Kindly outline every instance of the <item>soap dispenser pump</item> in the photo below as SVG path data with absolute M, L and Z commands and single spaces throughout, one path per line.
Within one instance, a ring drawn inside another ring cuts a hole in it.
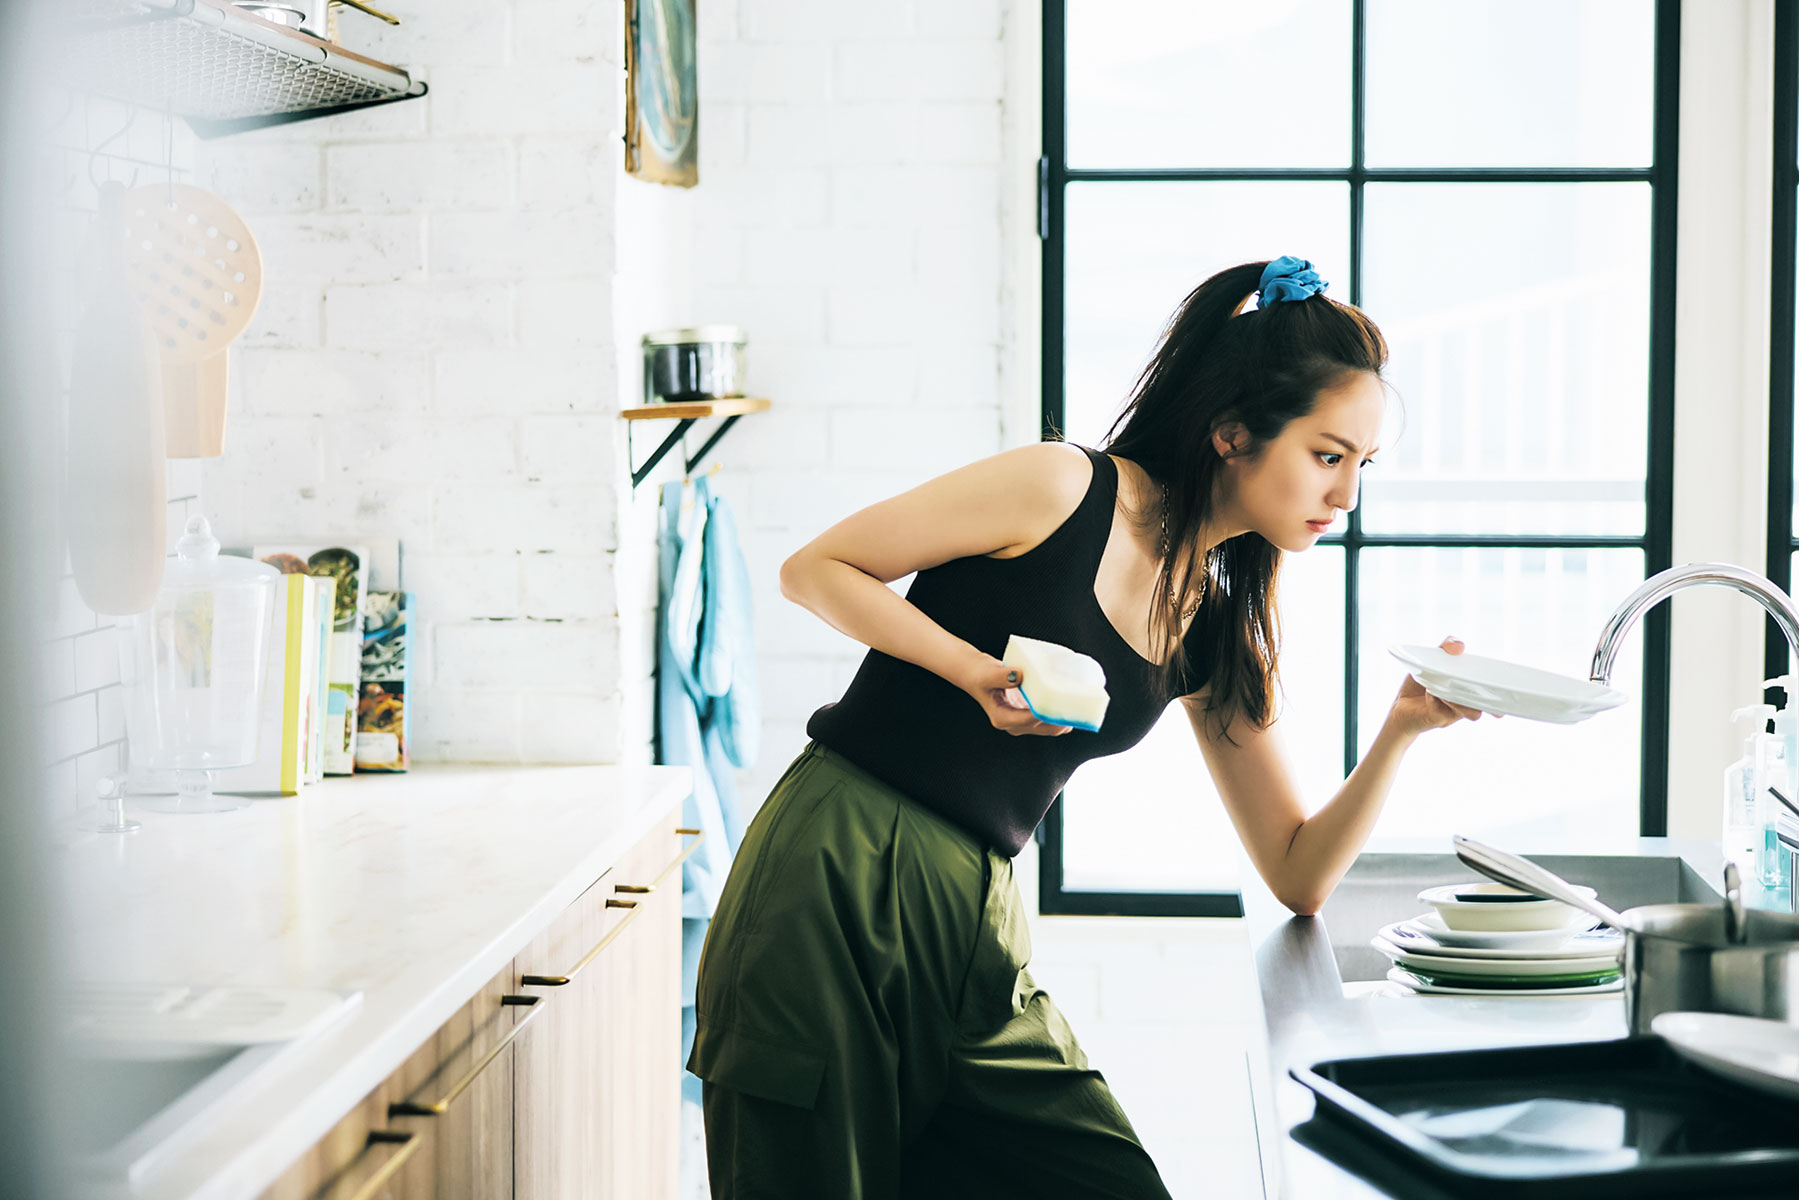
M 1761 832 L 1758 800 L 1772 767 L 1774 740 L 1767 732 L 1767 723 L 1775 718 L 1778 710 L 1771 704 L 1755 704 L 1735 710 L 1730 716 L 1733 722 L 1747 716 L 1756 718 L 1757 724 L 1744 742 L 1744 756 L 1725 769 L 1723 790 L 1722 853 L 1725 860 L 1738 863 L 1740 871 L 1750 872 L 1756 869 Z

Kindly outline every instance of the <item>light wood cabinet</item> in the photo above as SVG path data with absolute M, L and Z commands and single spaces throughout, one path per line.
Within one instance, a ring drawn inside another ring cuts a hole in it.
M 520 1042 L 516 1091 L 515 1197 L 524 1200 L 673 1200 L 677 1190 L 679 1115 L 681 841 L 671 821 L 643 841 L 517 957 L 519 992 L 551 993 L 539 1027 Z
M 522 1013 L 535 1006 L 520 1006 L 510 992 L 514 972 L 510 963 L 317 1143 L 263 1195 L 264 1200 L 485 1200 L 510 1194 L 513 1144 L 513 1033 Z
M 495 1200 L 511 1196 L 541 1200 L 673 1200 L 678 1190 L 681 890 L 680 865 L 699 835 L 677 827 L 680 806 L 672 806 L 644 839 L 609 870 L 267 1190 L 261 1200 Z

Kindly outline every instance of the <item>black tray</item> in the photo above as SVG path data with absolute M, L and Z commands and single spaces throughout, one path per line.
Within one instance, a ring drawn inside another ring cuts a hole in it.
M 1796 1104 L 1713 1075 L 1680 1058 L 1661 1037 L 1640 1036 L 1601 1041 L 1338 1059 L 1290 1069 L 1291 1076 L 1316 1093 L 1319 1108 L 1449 1184 L 1457 1196 L 1575 1197 L 1678 1194 L 1721 1196 L 1772 1187 L 1793 1196 L 1800 1177 L 1799 1111 Z

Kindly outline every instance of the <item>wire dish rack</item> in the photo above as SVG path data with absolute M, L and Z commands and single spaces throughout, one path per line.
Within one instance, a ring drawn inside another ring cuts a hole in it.
M 65 9 L 68 63 L 77 82 L 93 92 L 181 115 L 203 138 L 423 96 L 428 88 L 405 71 L 252 14 L 225 0 L 84 0 Z

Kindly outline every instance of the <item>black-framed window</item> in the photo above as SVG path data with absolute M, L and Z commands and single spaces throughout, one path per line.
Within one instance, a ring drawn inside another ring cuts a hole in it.
M 1796 234 L 1797 192 L 1800 188 L 1800 20 L 1795 0 L 1778 0 L 1775 6 L 1771 274 L 1771 326 L 1769 386 L 1768 533 L 1765 575 L 1791 594 L 1794 558 L 1800 547 L 1800 514 L 1796 513 L 1795 478 L 1800 472 L 1800 449 L 1795 440 L 1796 306 Z M 1771 619 L 1765 624 L 1764 677 L 1774 677 L 1789 671 L 1790 649 L 1778 625 Z M 1781 704 L 1800 701 L 1771 688 L 1768 702 Z
M 1680 0 L 1584 0 L 1442 5 L 1416 0 L 1318 0 L 1268 12 L 1254 5 L 1228 30 L 1187 6 L 1144 0 L 1045 0 L 1043 157 L 1040 162 L 1044 436 L 1098 443 L 1173 305 L 1206 274 L 1237 262 L 1292 253 L 1315 260 L 1336 298 L 1368 307 L 1393 346 L 1389 376 L 1405 399 L 1405 435 L 1384 446 L 1346 530 L 1283 563 L 1283 731 L 1309 810 L 1328 800 L 1372 740 L 1401 675 L 1384 648 L 1458 633 L 1476 649 L 1573 673 L 1583 671 L 1606 615 L 1639 581 L 1671 564 L 1675 225 Z M 1231 835 L 1179 704 L 1137 749 L 1079 770 L 1042 825 L 1041 912 L 1241 916 Z M 1642 661 L 1620 660 L 1615 680 L 1636 702 L 1584 725 L 1583 769 L 1616 801 L 1543 812 L 1547 782 L 1572 793 L 1581 782 L 1516 773 L 1527 788 L 1469 814 L 1461 831 L 1498 837 L 1538 820 L 1655 836 L 1666 832 L 1669 621 L 1662 605 L 1642 622 Z M 1551 768 L 1564 730 L 1523 721 L 1492 727 L 1480 759 Z M 1449 737 L 1418 743 L 1403 774 L 1450 792 L 1462 747 Z M 1397 785 L 1382 822 L 1390 832 L 1432 834 L 1432 796 Z M 1467 786 L 1492 789 L 1494 771 Z

